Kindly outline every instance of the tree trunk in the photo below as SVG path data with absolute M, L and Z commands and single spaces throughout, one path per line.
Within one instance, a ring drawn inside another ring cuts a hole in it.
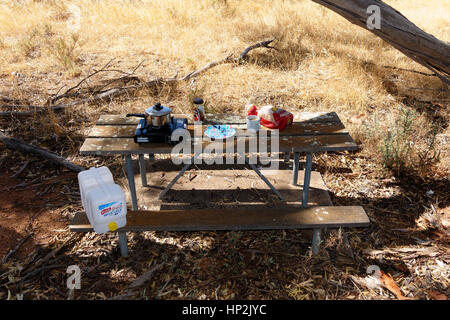
M 429 69 L 439 77 L 446 85 L 450 84 L 449 78 L 450 72 L 450 45 L 423 31 L 396 10 L 383 2 L 379 0 L 311 0 L 334 11 L 351 22 L 370 31 L 415 61 Z M 380 28 L 369 29 L 367 26 L 367 20 L 373 13 L 367 13 L 367 8 L 372 5 L 377 5 L 380 9 Z

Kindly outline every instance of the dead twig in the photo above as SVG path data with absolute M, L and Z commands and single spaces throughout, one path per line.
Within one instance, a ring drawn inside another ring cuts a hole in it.
M 72 240 L 79 236 L 72 235 L 65 241 L 42 258 L 36 261 L 33 266 L 27 269 L 26 271 L 28 272 L 27 275 L 30 274 L 35 275 L 34 270 L 35 271 L 42 266 L 46 264 L 52 259 L 55 261 L 59 259 L 60 257 L 55 258 L 58 252 L 60 252 L 62 248 L 63 248 L 69 244 L 70 244 Z M 25 277 L 21 280 L 24 281 L 24 279 L 28 276 L 23 276 Z
M 19 116 L 24 116 L 31 115 L 37 112 L 43 112 L 47 110 L 58 111 L 63 110 L 69 107 L 86 103 L 92 103 L 108 99 L 112 100 L 114 97 L 140 89 L 160 84 L 176 81 L 176 79 L 169 79 L 157 78 L 140 84 L 123 87 L 112 88 L 91 97 L 84 98 L 82 99 L 56 105 L 50 107 L 40 106 L 35 106 L 36 110 L 32 111 L 10 111 L 0 112 L 0 116 L 14 115 Z
M 246 48 L 238 57 L 233 59 L 231 54 L 229 55 L 225 58 L 221 60 L 215 61 L 209 63 L 203 67 L 184 76 L 181 80 L 188 80 L 199 75 L 201 73 L 205 72 L 205 71 L 214 67 L 221 64 L 228 63 L 239 62 L 245 59 L 247 55 L 251 50 L 262 47 L 273 49 L 277 49 L 274 47 L 268 45 L 273 42 L 275 39 L 271 39 L 271 40 L 262 41 L 252 45 Z
M 100 69 L 90 74 L 86 77 L 81 80 L 78 84 L 70 88 L 64 93 L 60 95 L 56 95 L 56 96 L 50 99 L 50 103 L 52 104 L 58 100 L 62 98 L 67 97 L 69 93 L 70 92 L 75 89 L 79 87 L 82 83 L 86 82 L 88 79 L 97 74 L 104 71 L 110 64 L 114 59 L 112 59 L 107 63 Z
M 30 103 L 26 100 L 21 100 L 13 98 L 9 98 L 4 96 L 0 96 L 0 101 L 7 103 L 15 104 L 20 103 Z
M 275 47 L 269 46 L 275 39 L 271 39 L 271 40 L 262 41 L 248 47 L 241 53 L 237 59 L 237 60 L 241 60 L 245 58 L 248 53 L 252 50 L 258 48 L 263 47 L 277 50 Z
M 164 284 L 161 288 L 162 289 L 158 290 L 157 294 L 155 295 L 155 299 L 157 299 L 161 296 L 163 295 L 163 291 L 168 284 L 173 278 L 172 275 Z
M 433 74 L 426 73 L 415 70 L 408 69 L 396 67 L 394 66 L 388 66 L 386 65 L 382 66 L 384 68 L 402 71 L 415 73 L 420 74 L 426 76 L 435 76 L 437 75 L 433 73 Z
M 16 172 L 10 177 L 13 178 L 20 174 L 27 166 L 29 164 L 30 160 L 27 160 L 23 166 Z
M 6 263 L 6 262 L 14 253 L 18 251 L 23 244 L 31 237 L 32 237 L 33 233 L 30 233 L 25 237 L 11 250 L 8 253 L 2 260 L 2 264 Z
M 198 75 L 201 73 L 218 65 L 234 61 L 235 60 L 231 59 L 232 53 L 225 58 L 221 60 L 215 61 L 209 63 L 203 67 L 186 75 L 181 80 L 185 81 L 197 76 Z
M 136 294 L 136 290 L 143 286 L 146 282 L 150 280 L 154 272 L 160 269 L 164 266 L 165 263 L 160 263 L 162 264 L 158 264 L 134 280 L 128 288 L 126 288 L 124 294 L 110 298 L 110 300 L 123 300 L 132 297 Z
M 140 276 L 134 280 L 128 288 L 129 289 L 136 289 L 140 287 L 146 283 L 152 276 L 154 272 L 160 269 L 164 266 L 165 263 L 162 263 L 155 266 L 151 269 Z
M 56 268 L 63 267 L 66 265 L 60 264 L 56 265 L 55 263 L 54 265 L 50 265 L 44 266 L 34 270 L 31 272 L 25 275 L 20 281 L 23 282 L 27 280 L 27 279 L 32 277 L 38 274 L 42 271 L 50 269 L 54 269 Z
M 132 79 L 130 78 L 141 81 L 138 77 L 133 77 L 136 71 L 144 62 L 144 60 L 139 63 L 131 72 L 127 72 L 117 69 L 107 69 L 111 63 L 115 59 L 112 59 L 100 69 L 95 71 L 84 78 L 74 86 L 70 88 L 64 93 L 60 95 L 56 95 L 56 96 L 50 99 L 49 103 L 52 104 L 58 100 L 63 99 L 61 98 L 75 97 L 80 95 L 80 92 L 70 93 L 74 90 L 78 88 L 91 77 L 102 72 L 114 72 L 123 74 L 126 76 L 119 78 L 115 78 L 109 81 L 100 89 L 96 90 L 91 93 L 99 93 L 106 87 L 112 83 L 115 82 L 127 79 L 127 80 Z

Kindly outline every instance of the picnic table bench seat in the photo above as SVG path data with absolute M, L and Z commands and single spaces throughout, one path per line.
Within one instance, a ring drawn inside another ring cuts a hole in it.
M 242 208 L 169 210 L 139 211 L 128 211 L 127 216 L 127 225 L 117 231 L 208 231 L 231 230 L 256 230 L 279 229 L 306 229 L 352 227 L 364 227 L 369 225 L 369 220 L 362 206 L 315 206 L 317 207 L 281 208 Z M 92 232 L 93 230 L 84 212 L 78 212 L 74 217 L 69 229 L 74 232 Z
M 316 207 L 284 208 L 244 208 L 175 210 L 131 211 L 127 213 L 127 225 L 116 231 L 120 232 L 159 231 L 209 231 L 232 230 L 263 230 L 286 229 L 311 229 L 315 230 L 312 243 L 312 251 L 314 255 L 318 252 L 321 240 L 320 230 L 347 227 L 367 227 L 370 223 L 369 219 L 362 206 L 314 206 Z M 78 212 L 74 217 L 69 228 L 71 232 L 92 232 L 93 230 L 84 212 Z

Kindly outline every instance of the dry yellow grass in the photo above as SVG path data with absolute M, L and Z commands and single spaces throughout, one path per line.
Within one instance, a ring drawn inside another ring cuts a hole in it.
M 356 116 L 370 112 L 380 112 L 381 122 L 385 109 L 390 114 L 404 106 L 404 96 L 408 95 L 420 100 L 448 102 L 448 95 L 438 89 L 443 87 L 437 78 L 385 68 L 387 66 L 430 72 L 367 31 L 351 24 L 335 13 L 310 1 L 230 0 L 186 0 L 134 1 L 128 0 L 90 1 L 22 0 L 24 1 L 0 1 L 0 92 L 5 95 L 28 99 L 41 104 L 50 93 L 54 93 L 64 84 L 71 85 L 76 83 L 94 67 L 100 67 L 112 58 L 116 58 L 115 66 L 127 71 L 144 59 L 143 67 L 136 72 L 142 77 L 183 75 L 213 60 L 222 59 L 230 53 L 238 53 L 252 43 L 274 37 L 276 50 L 259 49 L 252 52 L 250 64 L 218 66 L 192 82 L 181 85 L 175 90 L 163 89 L 158 97 L 143 95 L 136 101 L 108 104 L 94 110 L 85 108 L 93 118 L 102 112 L 122 113 L 139 110 L 158 99 L 180 111 L 189 111 L 187 95 L 194 90 L 202 89 L 203 97 L 209 102 L 210 110 L 216 112 L 241 112 L 243 106 L 250 101 L 260 105 L 270 103 L 285 107 L 290 110 L 338 110 L 359 140 L 357 127 L 366 116 L 351 121 Z M 450 1 L 435 0 L 417 1 L 387 1 L 417 25 L 444 41 L 450 41 Z M 74 28 L 78 9 L 80 13 L 79 29 Z

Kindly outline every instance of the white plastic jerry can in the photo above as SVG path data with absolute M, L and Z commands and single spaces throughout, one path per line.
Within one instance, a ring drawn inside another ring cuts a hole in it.
M 80 190 L 82 205 L 95 232 L 101 234 L 110 231 L 114 231 L 126 225 L 126 215 L 127 211 L 125 195 L 123 191 L 118 185 L 114 183 L 113 177 L 110 171 L 106 166 L 96 168 L 91 168 L 78 174 L 78 179 Z

